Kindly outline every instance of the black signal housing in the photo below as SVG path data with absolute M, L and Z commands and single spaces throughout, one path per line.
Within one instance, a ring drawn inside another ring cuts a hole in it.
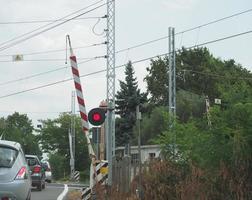
M 95 126 L 99 126 L 103 124 L 105 120 L 106 117 L 105 116 L 106 111 L 104 109 L 100 108 L 94 108 L 90 110 L 88 114 L 88 119 L 91 124 Z

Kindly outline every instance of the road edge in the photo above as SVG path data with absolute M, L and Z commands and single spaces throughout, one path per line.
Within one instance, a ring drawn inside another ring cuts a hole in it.
M 68 188 L 67 184 L 64 184 L 64 189 L 62 193 L 57 197 L 57 200 L 64 200 L 68 192 Z

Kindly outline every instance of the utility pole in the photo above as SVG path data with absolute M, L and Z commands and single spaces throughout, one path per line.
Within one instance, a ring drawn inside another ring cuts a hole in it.
M 141 160 L 142 162 L 141 155 L 141 129 L 140 124 L 141 116 L 141 112 L 139 110 L 139 105 L 137 105 L 136 110 L 136 115 L 138 130 L 138 149 L 139 165 L 139 178 L 138 189 L 139 197 L 141 200 L 143 199 L 142 188 L 142 174 L 141 176 L 142 170 L 142 165 Z
M 107 0 L 107 28 L 106 32 L 107 40 L 107 103 L 108 105 L 106 123 L 106 155 L 108 162 L 108 185 L 112 187 L 112 158 L 115 154 L 115 110 L 114 112 L 115 106 L 115 1 L 113 0 Z
M 69 132 L 69 136 L 70 152 L 70 162 L 71 174 L 71 178 L 74 179 L 75 165 L 75 93 L 76 92 L 72 91 L 71 102 L 71 124 Z
M 175 29 L 171 27 L 169 27 L 169 68 L 169 107 L 170 123 L 170 127 L 172 131 L 173 129 L 174 131 L 176 115 L 176 67 L 175 48 Z M 175 130 L 173 133 L 173 155 L 175 155 L 175 149 L 176 137 Z
M 172 117 L 175 117 L 176 115 L 176 71 L 175 54 L 175 33 L 174 28 L 170 27 L 169 28 L 169 112 Z
M 210 104 L 208 96 L 205 97 L 206 110 L 208 125 L 211 129 L 211 124 L 210 109 Z

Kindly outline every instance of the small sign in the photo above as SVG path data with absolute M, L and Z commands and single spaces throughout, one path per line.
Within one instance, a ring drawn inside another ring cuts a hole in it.
M 215 104 L 216 104 L 220 105 L 221 103 L 221 99 L 215 99 Z
M 17 55 L 13 55 L 12 58 L 14 62 L 21 61 L 25 60 L 23 59 L 23 55 L 19 54 Z
M 81 180 L 80 179 L 80 172 L 79 171 L 75 171 L 74 174 L 74 179 L 77 181 Z
M 108 167 L 101 167 L 100 170 L 101 174 L 104 174 L 102 175 L 107 174 L 108 174 Z

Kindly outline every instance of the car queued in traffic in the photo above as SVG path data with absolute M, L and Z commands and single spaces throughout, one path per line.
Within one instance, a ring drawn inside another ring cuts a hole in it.
M 39 160 L 38 156 L 34 155 L 25 155 L 24 151 L 23 151 L 21 146 L 18 142 L 3 140 L 0 139 L 0 200 L 31 200 L 31 188 L 35 186 L 39 192 L 46 187 L 46 181 L 51 183 L 52 178 L 50 165 L 48 161 L 43 162 Z

